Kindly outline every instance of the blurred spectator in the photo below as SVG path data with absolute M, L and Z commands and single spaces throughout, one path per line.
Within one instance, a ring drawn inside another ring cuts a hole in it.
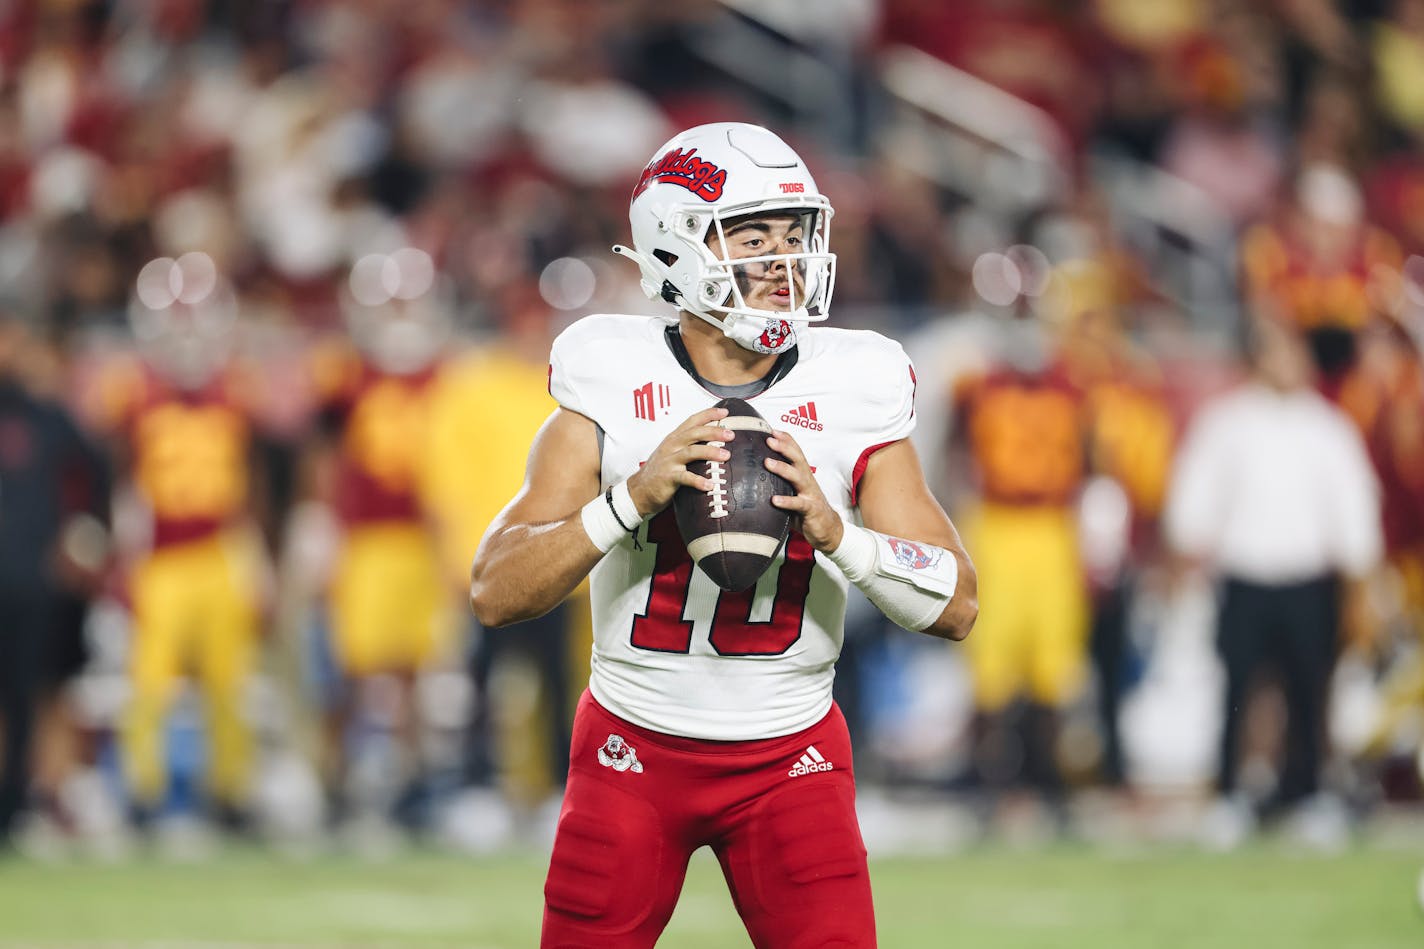
M 1424 132 L 1424 3 L 1419 0 L 1394 0 L 1388 16 L 1375 23 L 1370 40 L 1375 80 L 1375 95 L 1380 109 L 1400 135 L 1417 143 Z
M 4 759 L 0 761 L 0 848 L 7 844 L 16 819 L 26 805 L 31 786 L 32 748 L 37 710 L 46 683 L 56 598 L 62 578 L 98 571 L 103 561 L 104 528 L 96 526 L 98 538 L 69 521 L 63 480 L 55 475 L 83 464 L 89 452 L 73 421 L 54 403 L 35 396 L 26 387 L 28 329 L 14 309 L 0 306 L 0 480 L 5 487 L 0 493 L 0 617 L 0 724 Z
M 1238 229 L 1270 210 L 1285 162 L 1274 119 L 1282 93 L 1280 73 L 1259 18 L 1240 8 L 1227 11 L 1216 32 L 1183 44 L 1172 59 L 1179 76 L 1181 105 L 1157 157 L 1164 169 L 1199 187 Z
M 886 0 L 882 36 L 887 40 L 916 46 L 1046 111 L 1075 146 L 1084 143 L 1098 117 L 1104 94 L 1092 65 L 1100 47 L 1094 32 L 1065 6 L 1050 0 L 972 0 L 948 5 L 931 0 Z
M 1313 391 L 1310 354 L 1297 331 L 1267 317 L 1254 321 L 1247 349 L 1253 373 L 1248 383 L 1208 404 L 1193 421 L 1175 468 L 1165 520 L 1168 541 L 1181 556 L 1212 571 L 1222 583 L 1216 639 L 1226 674 L 1217 788 L 1221 798 L 1208 829 L 1218 844 L 1235 844 L 1255 821 L 1239 780 L 1242 724 L 1260 673 L 1267 668 L 1280 672 L 1287 710 L 1285 750 L 1269 811 L 1304 804 L 1303 819 L 1320 820 L 1319 832 L 1339 836 L 1325 798 L 1317 798 L 1325 756 L 1325 706 L 1330 679 L 1341 638 L 1341 615 L 1380 559 L 1382 545 L 1377 485 L 1362 441 L 1348 418 Z

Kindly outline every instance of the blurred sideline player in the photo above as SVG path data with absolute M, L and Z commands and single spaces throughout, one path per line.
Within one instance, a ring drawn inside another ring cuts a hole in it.
M 647 295 L 677 307 L 677 319 L 608 315 L 588 316 L 560 335 L 551 351 L 550 385 L 559 404 L 532 447 L 524 486 L 487 532 L 474 563 L 470 601 L 482 624 L 498 626 L 544 614 L 590 575 L 595 627 L 591 681 L 576 713 L 568 783 L 546 884 L 542 946 L 652 947 L 673 912 L 691 852 L 705 844 L 717 854 L 740 916 L 757 947 L 866 946 L 876 943 L 866 853 L 857 825 L 851 752 L 845 722 L 830 697 L 850 581 L 900 625 L 954 640 L 966 636 L 974 620 L 974 573 L 951 522 L 927 489 L 912 446 L 914 375 L 900 346 L 873 333 L 806 327 L 826 316 L 834 268 L 827 237 L 832 210 L 797 154 L 765 128 L 730 123 L 699 126 L 678 135 L 655 154 L 634 190 L 630 211 L 634 248 L 617 248 L 638 263 Z M 712 484 L 686 470 L 694 459 L 724 460 L 728 453 L 710 442 L 759 437 L 788 460 L 766 462 L 797 491 L 775 503 L 792 514 L 792 534 L 756 587 L 739 594 L 722 592 L 691 562 L 668 506 L 679 485 L 706 492 Z M 717 398 L 748 397 L 773 427 L 784 417 L 818 421 L 790 433 L 725 429 Z
M 1151 582 L 1151 570 L 1162 562 L 1159 524 L 1172 458 L 1176 427 L 1167 401 L 1161 371 L 1149 354 L 1133 345 L 1120 322 L 1118 287 L 1110 270 L 1095 261 L 1082 261 L 1059 272 L 1074 302 L 1064 333 L 1064 359 L 1075 382 L 1085 394 L 1088 480 L 1080 504 L 1081 545 L 1091 607 L 1089 646 L 1097 681 L 1097 704 L 1102 746 L 1097 770 L 1101 781 L 1110 786 L 1122 785 L 1126 778 L 1119 721 L 1120 700 L 1129 675 L 1131 614 L 1136 596 Z
M 551 340 L 549 307 L 532 284 L 519 284 L 500 299 L 499 336 L 447 364 L 431 394 L 425 495 L 438 529 L 443 569 L 453 588 L 468 590 L 470 557 L 491 522 L 522 482 L 530 444 L 555 404 L 548 392 L 548 353 Z M 502 776 L 514 798 L 537 802 L 562 783 L 568 769 L 568 748 L 572 718 L 570 622 L 585 612 L 561 604 L 542 617 L 502 629 L 474 626 L 470 664 L 475 706 L 470 718 L 464 780 L 474 788 L 492 788 Z M 539 727 L 531 729 L 528 722 L 499 725 L 511 716 L 496 713 L 491 690 L 493 672 L 508 655 L 527 656 L 540 676 L 541 700 L 532 718 Z
M 1384 685 L 1385 709 L 1366 750 L 1373 756 L 1385 758 L 1403 752 L 1414 758 L 1415 782 L 1424 783 L 1424 742 L 1401 748 L 1398 743 L 1409 734 L 1409 721 L 1424 710 L 1424 359 L 1401 321 L 1380 315 L 1362 333 L 1356 404 L 1368 407 L 1359 417 L 1381 487 L 1386 555 L 1388 615 L 1399 616 L 1398 630 L 1380 629 L 1380 642 L 1356 642 L 1374 651 L 1389 665 Z
M 239 303 L 204 254 L 187 254 L 177 260 L 158 258 L 141 271 L 129 315 L 144 363 L 121 362 L 108 369 L 96 388 L 100 423 L 117 437 L 117 449 L 151 524 L 151 536 L 136 557 L 127 581 L 134 625 L 129 660 L 132 695 L 121 727 L 125 769 L 139 820 L 155 817 L 166 802 L 169 778 L 165 742 L 167 715 L 184 679 L 191 675 L 202 691 L 207 719 L 207 790 L 221 820 L 241 822 L 245 819 L 253 755 L 253 733 L 243 710 L 246 691 L 258 658 L 262 607 L 267 583 L 265 551 L 252 516 L 250 393 L 230 360 Z
M 56 405 L 30 389 L 30 329 L 9 305 L 0 305 L 0 854 L 6 849 L 16 820 L 29 803 L 37 712 L 48 677 L 46 649 L 55 630 L 52 618 L 59 581 L 86 568 L 93 572 L 102 566 L 102 552 L 87 557 L 69 535 L 69 513 L 62 476 L 90 453 L 71 418 Z
M 71 780 L 90 757 L 69 689 L 89 661 L 86 626 L 91 601 L 99 592 L 110 566 L 110 510 L 113 487 L 111 467 L 100 446 L 80 431 L 68 408 L 73 380 L 64 338 L 48 337 L 36 338 L 26 354 L 25 376 L 32 394 L 51 405 L 63 424 L 74 430 L 75 449 L 55 474 L 60 493 L 62 529 L 46 646 L 35 747 L 34 792 L 42 817 L 63 833 L 75 830 L 78 816 L 66 802 Z
M 1402 260 L 1396 240 L 1366 220 L 1363 194 L 1345 171 L 1328 165 L 1310 165 L 1298 172 L 1291 194 L 1273 218 L 1249 229 L 1240 241 L 1243 284 L 1251 312 L 1273 317 L 1305 334 L 1314 358 L 1320 392 L 1333 401 L 1342 402 L 1342 387 L 1357 359 L 1358 334 L 1370 320 L 1382 293 L 1381 274 L 1399 271 Z
M 993 807 L 1000 793 L 1024 781 L 1055 809 L 1061 801 L 1062 781 L 1056 758 L 1061 710 L 1078 698 L 1086 678 L 1089 611 L 1079 547 L 1076 504 L 1085 479 L 1087 429 L 1083 391 L 1073 382 L 1050 333 L 1035 317 L 1017 317 L 1005 324 L 1000 356 L 987 372 L 963 382 L 955 395 L 961 422 L 954 427 L 980 495 L 977 508 L 963 517 L 964 533 L 980 570 L 979 597 L 982 613 L 977 635 L 966 644 L 975 710 L 973 730 L 975 768 Z
M 420 492 L 426 453 L 426 430 L 430 395 L 448 336 L 450 316 L 428 255 L 406 247 L 391 254 L 369 254 L 354 265 L 343 304 L 353 350 L 344 340 L 316 348 L 313 367 L 324 436 L 314 449 L 315 491 L 334 509 L 341 533 L 326 599 L 332 657 L 344 683 L 330 722 L 327 774 L 338 807 L 355 806 L 363 816 L 386 817 L 392 809 L 417 808 L 398 815 L 413 822 L 421 819 L 423 768 L 413 688 L 417 675 L 444 653 L 453 615 Z M 372 726 L 392 740 L 397 760 L 372 785 L 351 772 L 362 731 L 358 726 Z

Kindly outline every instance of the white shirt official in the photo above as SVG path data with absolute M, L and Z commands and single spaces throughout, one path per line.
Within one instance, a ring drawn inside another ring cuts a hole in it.
M 1166 540 L 1180 553 L 1209 560 L 1221 574 L 1261 585 L 1284 585 L 1313 579 L 1339 571 L 1355 577 L 1365 574 L 1380 560 L 1383 545 L 1378 485 L 1360 435 L 1346 415 L 1311 389 L 1280 392 L 1254 380 L 1206 405 L 1193 422 L 1176 461 L 1165 514 Z

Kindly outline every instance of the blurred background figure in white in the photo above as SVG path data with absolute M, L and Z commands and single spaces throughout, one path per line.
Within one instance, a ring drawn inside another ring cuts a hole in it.
M 1321 783 L 1327 758 L 1326 711 L 1332 673 L 1347 622 L 1357 622 L 1365 584 L 1382 556 L 1378 488 L 1364 444 L 1349 418 L 1316 393 L 1310 352 L 1299 332 L 1267 316 L 1252 321 L 1246 345 L 1252 376 L 1242 386 L 1205 406 L 1191 424 L 1174 472 L 1166 519 L 1168 540 L 1183 559 L 1213 572 L 1221 583 L 1216 639 L 1226 676 L 1217 781 L 1218 803 L 1209 816 L 1207 831 L 1213 841 L 1228 846 L 1254 825 L 1258 806 L 1267 817 L 1295 810 L 1304 834 L 1335 844 L 1346 830 L 1339 800 Z M 1271 787 L 1252 789 L 1243 782 L 1241 755 L 1263 672 L 1276 674 L 1286 707 L 1279 765 L 1270 763 Z

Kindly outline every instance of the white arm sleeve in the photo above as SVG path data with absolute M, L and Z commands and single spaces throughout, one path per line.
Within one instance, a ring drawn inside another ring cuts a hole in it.
M 827 556 L 888 618 L 903 628 L 914 631 L 924 630 L 938 618 L 952 598 L 957 586 L 958 564 L 952 552 L 933 545 L 889 536 L 846 522 L 842 543 Z

